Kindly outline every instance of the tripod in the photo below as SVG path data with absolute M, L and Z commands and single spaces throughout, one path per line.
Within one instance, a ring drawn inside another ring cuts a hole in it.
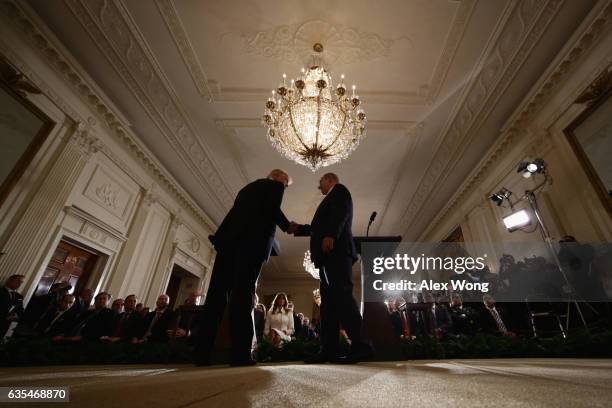
M 587 323 L 577 298 L 576 292 L 573 286 L 569 281 L 567 276 L 562 266 L 554 246 L 552 238 L 538 207 L 535 195 L 535 192 L 546 184 L 551 179 L 549 175 L 545 174 L 545 180 L 532 190 L 527 190 L 522 198 L 527 200 L 535 216 L 541 231 L 543 238 L 546 243 L 556 265 L 562 276 L 569 291 L 566 316 L 566 330 L 569 330 L 570 320 L 570 315 L 571 305 L 574 305 L 584 327 L 588 330 Z

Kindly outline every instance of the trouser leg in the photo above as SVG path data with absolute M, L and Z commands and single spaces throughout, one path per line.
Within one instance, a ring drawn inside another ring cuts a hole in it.
M 324 274 L 329 274 L 325 265 L 321 270 L 320 291 L 321 299 L 320 312 L 321 334 L 320 332 L 321 346 L 321 352 L 332 358 L 338 355 L 339 323 L 337 300 L 332 292 L 332 288 L 326 281 Z
M 234 261 L 234 279 L 230 299 L 230 324 L 232 340 L 232 359 L 236 361 L 250 359 L 252 343 L 254 334 L 254 327 L 252 314 L 254 305 L 255 285 L 261 269 L 262 264 L 262 260 L 254 260 L 247 257 L 237 257 Z
M 196 359 L 202 362 L 210 361 L 211 354 L 219 325 L 224 313 L 227 304 L 228 292 L 230 288 L 230 282 L 228 279 L 231 275 L 231 268 L 228 262 L 232 257 L 219 253 L 216 257 L 204 306 L 199 319 L 198 330 L 196 342 Z
M 349 258 L 339 258 L 330 260 L 327 270 L 329 271 L 329 275 L 331 290 L 331 296 L 336 299 L 336 303 L 338 317 L 352 343 L 353 347 L 359 347 L 363 344 L 362 331 L 362 317 L 358 306 L 353 294 L 352 269 L 352 260 Z

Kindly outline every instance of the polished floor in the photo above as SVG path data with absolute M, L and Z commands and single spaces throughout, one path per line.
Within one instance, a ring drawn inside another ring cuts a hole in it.
M 42 406 L 115 407 L 127 408 L 148 407 L 311 407 L 410 407 L 429 408 L 442 406 L 465 407 L 612 407 L 612 360 L 573 359 L 499 359 L 495 360 L 452 360 L 364 363 L 355 366 L 286 364 L 266 364 L 245 368 L 229 368 L 225 366 L 202 368 L 180 365 L 156 366 L 92 366 L 9 368 L 0 368 L 0 387 L 13 386 L 70 386 L 70 404 L 46 404 Z M 28 406 L 22 403 L 14 406 Z

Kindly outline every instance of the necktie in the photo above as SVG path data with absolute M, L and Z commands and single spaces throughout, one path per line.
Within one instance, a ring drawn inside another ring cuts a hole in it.
M 491 313 L 497 324 L 499 331 L 505 334 L 507 330 L 503 321 L 496 308 L 491 308 L 493 309 L 489 309 Z
M 152 329 L 161 315 L 162 313 L 162 311 L 156 311 L 155 315 L 152 320 L 150 324 L 144 337 L 146 339 L 152 334 L 152 332 L 151 334 Z

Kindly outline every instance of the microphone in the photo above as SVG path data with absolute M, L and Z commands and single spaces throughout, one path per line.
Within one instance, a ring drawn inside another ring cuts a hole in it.
M 369 236 L 369 229 L 374 220 L 375 220 L 377 213 L 376 211 L 373 211 L 370 217 L 366 233 L 366 237 Z
M 377 212 L 375 211 L 373 212 L 372 213 L 370 217 L 370 221 L 369 219 L 370 224 L 374 221 L 377 215 Z

